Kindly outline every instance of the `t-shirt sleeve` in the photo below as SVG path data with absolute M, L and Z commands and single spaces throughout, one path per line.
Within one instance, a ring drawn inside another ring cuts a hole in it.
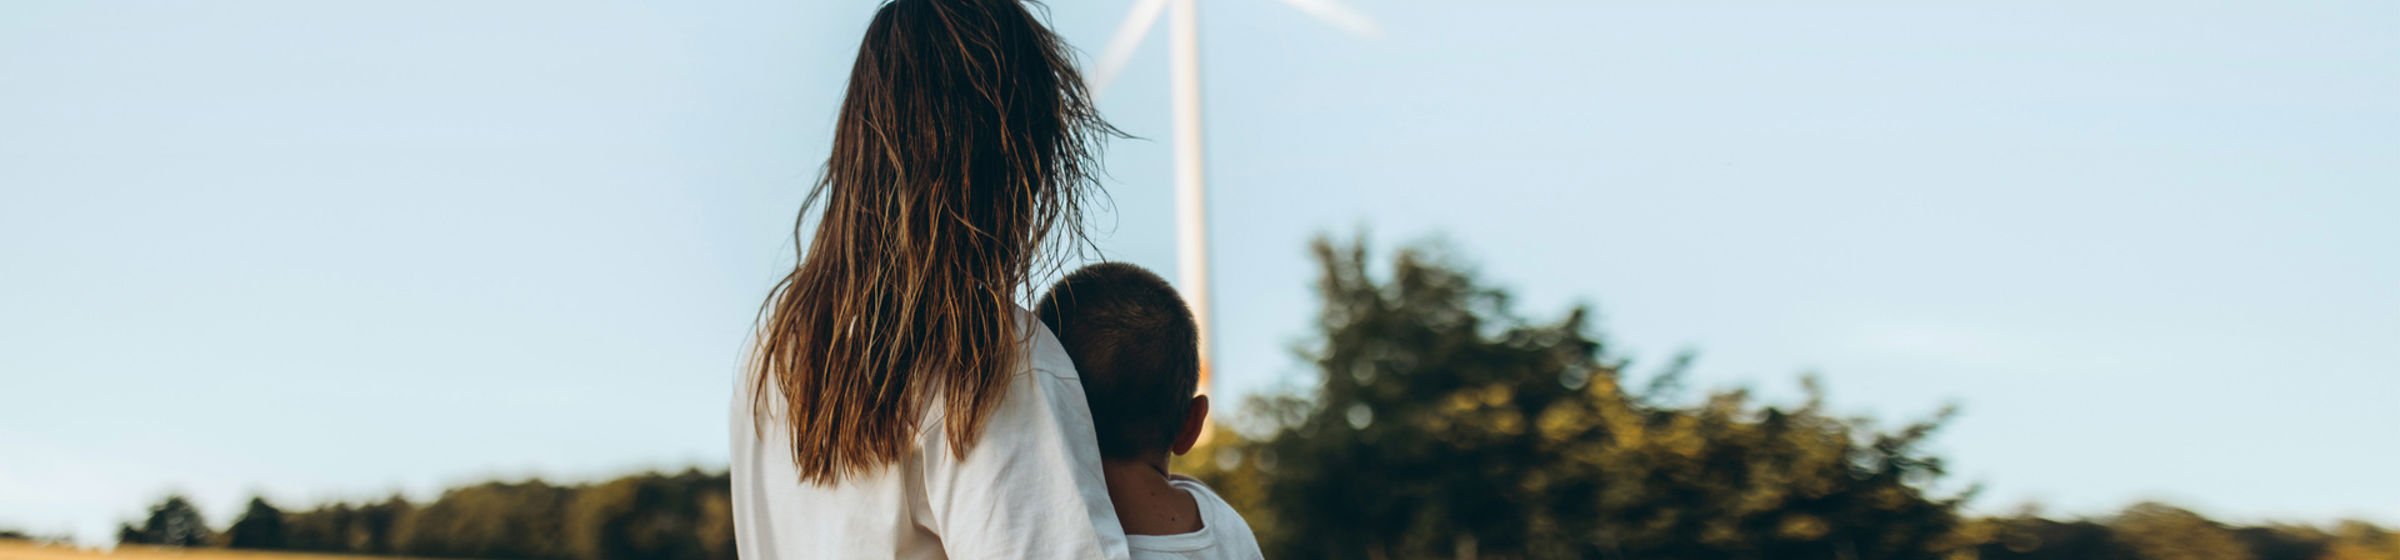
M 987 422 L 980 439 L 963 459 L 954 457 L 941 429 L 929 429 L 920 448 L 926 518 L 950 558 L 1004 559 L 1129 558 L 1125 538 L 1107 494 L 1090 413 L 1079 383 L 1072 379 L 1036 369 L 1013 376 L 1007 394 Z

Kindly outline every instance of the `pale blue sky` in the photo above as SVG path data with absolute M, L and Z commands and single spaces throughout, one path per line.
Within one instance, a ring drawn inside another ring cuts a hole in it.
M 1302 380 L 1308 370 L 1287 353 L 1311 320 L 1307 237 L 1368 226 L 1382 246 L 1441 233 L 1539 317 L 1590 301 L 1617 349 L 1652 364 L 1685 347 L 1700 350 L 1699 382 L 1788 396 L 1799 372 L 1821 371 L 1841 409 L 1899 420 L 1956 400 L 1966 412 L 1938 441 L 1963 483 L 1986 483 L 1985 512 L 2038 498 L 2062 514 L 2100 513 L 2144 497 L 2175 500 L 2229 520 L 2400 518 L 2400 198 L 2400 4 L 2376 0 L 2309 2 L 1352 2 L 1384 25 L 1383 37 L 1353 38 L 1269 0 L 1213 0 L 1204 7 L 1223 386 L 1231 394 Z M 262 1 L 110 3 L 22 0 L 0 4 L 0 525 L 99 538 L 169 488 L 193 492 L 222 524 L 250 491 L 293 505 L 528 473 L 576 480 L 723 460 L 726 393 L 754 306 L 786 258 L 793 211 L 826 148 L 830 118 L 870 2 Z M 1149 140 L 1113 143 L 1109 255 L 1173 273 L 1163 50 L 1153 43 L 1102 103 L 1112 119 Z M 1089 52 L 1107 38 L 1125 4 L 1058 0 L 1056 27 Z

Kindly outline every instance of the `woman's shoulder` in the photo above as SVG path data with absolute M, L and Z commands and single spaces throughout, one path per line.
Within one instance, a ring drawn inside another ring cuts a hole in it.
M 993 412 L 994 416 L 1018 416 L 1033 412 L 1046 414 L 1081 410 L 1080 416 L 1088 419 L 1088 405 L 1084 400 L 1079 379 L 1070 356 L 1052 332 L 1030 311 L 1018 308 L 1019 333 L 1023 333 L 1022 352 L 1005 383 L 999 406 Z M 921 433 L 919 437 L 932 437 L 940 433 L 944 426 L 945 408 L 937 403 L 926 407 L 926 416 L 920 424 L 929 428 Z
M 1025 363 L 1019 370 L 1073 383 L 1080 383 L 1075 367 L 1069 354 L 1051 330 L 1040 321 L 1037 315 L 1020 307 L 1018 313 L 1020 332 L 1025 333 L 1027 339 L 1023 357 Z

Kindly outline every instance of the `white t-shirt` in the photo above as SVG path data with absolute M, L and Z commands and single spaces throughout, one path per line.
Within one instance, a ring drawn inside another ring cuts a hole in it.
M 1170 484 L 1190 494 L 1195 500 L 1203 526 L 1200 530 L 1176 535 L 1127 535 L 1133 559 L 1224 560 L 1260 560 L 1263 556 L 1252 532 L 1239 513 L 1201 482 L 1187 478 L 1175 477 L 1170 479 Z
M 789 430 L 774 421 L 763 427 L 752 421 L 752 384 L 738 375 L 731 417 L 731 473 L 738 556 L 747 560 L 864 559 L 1127 559 L 1126 539 L 1108 498 L 1091 416 L 1072 362 L 1058 341 L 1029 313 L 1019 312 L 1020 325 L 1030 327 L 1028 359 L 1009 380 L 1004 397 L 988 419 L 981 438 L 964 459 L 955 458 L 947 442 L 942 411 L 931 405 L 912 454 L 877 473 L 846 478 L 833 487 L 800 483 L 792 459 Z M 771 397 L 766 404 L 779 415 L 786 405 Z

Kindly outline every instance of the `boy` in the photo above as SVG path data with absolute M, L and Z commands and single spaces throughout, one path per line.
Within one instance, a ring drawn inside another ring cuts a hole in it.
M 1074 363 L 1092 413 L 1110 499 L 1126 534 L 1133 558 L 1214 559 L 1257 559 L 1263 557 L 1249 528 L 1236 511 L 1199 481 L 1169 474 L 1168 454 L 1183 455 L 1195 445 L 1207 414 L 1207 396 L 1194 396 L 1200 366 L 1195 321 L 1179 295 L 1164 280 L 1142 268 L 1122 263 L 1101 263 L 1082 268 L 1062 279 L 1037 305 L 1042 320 L 1057 336 Z

